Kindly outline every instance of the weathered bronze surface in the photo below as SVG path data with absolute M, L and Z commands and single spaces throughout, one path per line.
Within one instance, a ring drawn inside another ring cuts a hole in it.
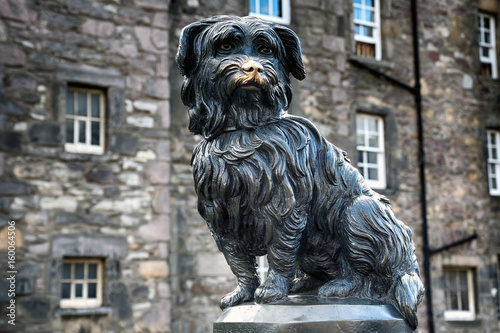
M 290 74 L 300 81 L 306 77 L 298 38 L 292 30 L 251 17 L 217 16 L 196 22 L 183 29 L 176 60 L 184 80 L 181 98 L 189 110 L 190 130 L 205 137 L 194 150 L 192 161 L 199 210 L 238 281 L 238 288 L 221 299 L 222 309 L 248 301 L 267 303 L 286 299 L 289 293 L 317 292 L 320 297 L 356 297 L 384 301 L 394 305 L 402 314 L 413 329 L 417 326 L 416 309 L 424 293 L 409 228 L 395 218 L 387 198 L 372 191 L 358 171 L 351 165 L 344 152 L 325 140 L 311 122 L 303 118 L 286 114 L 292 97 Z M 260 282 L 256 270 L 256 256 L 268 255 L 270 270 L 266 281 Z

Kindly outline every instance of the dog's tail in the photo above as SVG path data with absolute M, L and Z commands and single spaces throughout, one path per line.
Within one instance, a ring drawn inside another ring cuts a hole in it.
M 417 305 L 421 302 L 424 292 L 424 287 L 418 274 L 415 272 L 411 274 L 407 273 L 403 275 L 395 282 L 394 295 L 398 309 L 403 315 L 412 329 L 415 330 L 418 324 L 417 313 Z

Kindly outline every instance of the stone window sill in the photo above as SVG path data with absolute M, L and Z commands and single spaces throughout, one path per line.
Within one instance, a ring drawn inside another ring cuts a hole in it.
M 373 58 L 363 57 L 355 55 L 350 55 L 349 59 L 355 60 L 359 62 L 366 64 L 364 65 L 380 68 L 389 69 L 393 69 L 395 65 L 391 62 L 384 60 L 377 60 Z
M 112 312 L 112 308 L 110 307 L 98 307 L 94 308 L 60 308 L 58 313 L 62 316 L 93 316 L 98 315 L 107 316 L 111 316 Z

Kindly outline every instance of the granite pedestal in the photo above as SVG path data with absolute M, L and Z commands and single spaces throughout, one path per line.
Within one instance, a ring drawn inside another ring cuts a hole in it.
M 393 305 L 383 304 L 372 300 L 321 298 L 314 296 L 291 296 L 286 300 L 270 304 L 263 304 L 247 303 L 226 309 L 214 324 L 214 333 L 321 333 L 406 333 L 415 332 L 406 323 L 402 316 Z

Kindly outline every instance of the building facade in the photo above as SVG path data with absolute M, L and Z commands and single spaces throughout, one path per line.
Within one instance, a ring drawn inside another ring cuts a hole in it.
M 500 212 L 500 83 L 498 79 L 498 41 L 500 5 L 496 0 L 418 1 L 415 9 L 411 1 L 369 0 L 279 0 L 270 1 L 248 0 L 101 0 L 97 1 L 55 0 L 0 0 L 0 225 L 0 304 L 0 332 L 210 332 L 213 321 L 220 315 L 219 299 L 234 288 L 236 282 L 197 210 L 190 164 L 192 150 L 201 138 L 189 133 L 186 109 L 179 98 L 182 81 L 174 60 L 181 28 L 199 19 L 217 14 L 254 15 L 290 26 L 300 37 L 307 77 L 302 81 L 293 80 L 294 96 L 290 113 L 309 118 L 329 141 L 345 150 L 375 190 L 389 197 L 397 217 L 412 228 L 418 258 L 428 292 L 419 308 L 420 332 L 499 332 Z M 15 276 L 15 326 L 9 323 L 10 303 L 11 274 Z M 418 33 L 418 58 L 415 62 L 414 33 Z M 415 12 L 419 19 L 412 25 Z

